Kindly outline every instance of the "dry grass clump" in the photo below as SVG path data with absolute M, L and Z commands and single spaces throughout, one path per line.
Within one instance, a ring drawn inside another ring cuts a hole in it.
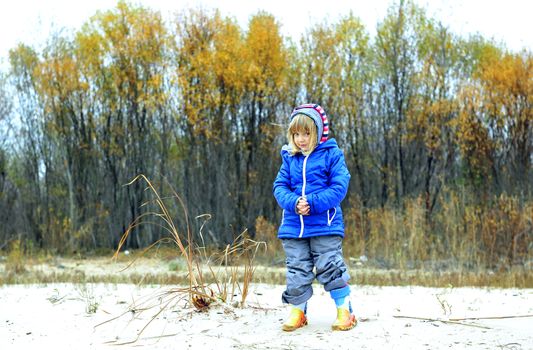
M 266 247 L 265 255 L 270 258 L 276 260 L 284 260 L 285 257 L 281 242 L 281 240 L 277 238 L 278 225 L 270 222 L 263 216 L 256 217 L 255 223 L 256 239 L 263 242 L 268 242 L 267 249 Z
M 21 241 L 22 240 L 18 239 L 11 242 L 9 246 L 9 252 L 7 256 L 5 267 L 5 272 L 8 274 L 20 274 L 26 272 L 26 259 L 22 245 Z
M 353 206 L 345 212 L 346 234 L 345 251 L 349 257 L 357 258 L 363 255 L 371 261 L 384 268 L 411 269 L 429 268 L 430 271 L 440 264 L 448 265 L 447 269 L 462 268 L 466 271 L 485 269 L 497 271 L 508 270 L 515 266 L 531 267 L 533 259 L 533 203 L 524 201 L 514 196 L 503 194 L 481 202 L 452 190 L 444 190 L 436 208 L 429 216 L 422 196 L 405 200 L 401 208 L 391 207 L 365 207 L 355 199 L 351 201 Z
M 208 257 L 205 247 L 195 245 L 189 222 L 189 216 L 186 206 L 180 197 L 170 186 L 172 193 L 171 199 L 176 200 L 180 205 L 184 215 L 185 227 L 185 232 L 180 231 L 164 201 L 168 199 L 161 196 L 148 178 L 141 174 L 131 181 L 128 186 L 140 180 L 146 183 L 148 192 L 153 195 L 153 199 L 143 204 L 152 208 L 134 220 L 123 235 L 113 257 L 116 259 L 128 238 L 136 228 L 143 224 L 151 224 L 161 228 L 169 235 L 157 241 L 148 246 L 138 257 L 143 255 L 148 251 L 161 243 L 172 243 L 177 249 L 177 253 L 186 262 L 187 281 L 188 287 L 172 288 L 143 302 L 141 307 L 131 305 L 129 310 L 125 314 L 135 308 L 137 314 L 157 307 L 158 311 L 138 334 L 137 339 L 148 325 L 166 309 L 185 299 L 198 310 L 206 310 L 214 303 L 220 302 L 224 303 L 232 301 L 238 291 L 241 297 L 237 304 L 243 306 L 248 295 L 249 289 L 255 270 L 254 261 L 260 246 L 264 246 L 264 242 L 258 242 L 248 238 L 245 230 L 232 244 L 228 244 L 222 252 Z M 134 263 L 136 258 L 128 266 Z M 200 228 L 200 238 L 202 233 Z

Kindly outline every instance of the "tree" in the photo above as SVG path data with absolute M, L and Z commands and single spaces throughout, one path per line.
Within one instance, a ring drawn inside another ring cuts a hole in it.
M 507 53 L 496 59 L 492 56 L 487 57 L 482 61 L 479 73 L 474 76 L 478 82 L 474 86 L 479 90 L 481 103 L 480 112 L 484 114 L 490 137 L 494 146 L 493 163 L 493 171 L 499 186 L 499 190 L 517 194 L 521 197 L 530 197 L 532 175 L 533 135 L 533 108 L 531 102 L 533 94 L 533 56 L 530 52 L 525 51 L 515 54 Z
M 20 44 L 9 52 L 11 70 L 10 75 L 10 82 L 17 97 L 16 112 L 20 119 L 21 126 L 15 135 L 16 142 L 15 146 L 20 152 L 20 159 L 14 163 L 18 166 L 17 173 L 21 176 L 18 185 L 20 193 L 20 211 L 26 222 L 26 227 L 20 230 L 23 235 L 32 239 L 38 246 L 43 247 L 45 242 L 44 234 L 50 225 L 49 211 L 46 205 L 47 196 L 41 180 L 42 168 L 46 169 L 50 159 L 46 151 L 48 143 L 44 134 L 44 125 L 41 118 L 42 114 L 39 97 L 35 91 L 35 83 L 33 72 L 39 62 L 37 52 L 28 46 Z
M 381 166 L 382 178 L 381 204 L 386 203 L 390 194 L 388 186 L 393 185 L 395 202 L 399 204 L 404 194 L 409 193 L 411 188 L 409 181 L 415 169 L 405 162 L 410 159 L 414 150 L 408 146 L 406 138 L 406 119 L 413 107 L 412 100 L 416 90 L 416 77 L 418 59 L 417 54 L 418 26 L 425 21 L 425 13 L 410 1 L 406 3 L 402 0 L 399 4 L 390 7 L 386 18 L 378 26 L 376 40 L 376 67 L 379 74 L 375 93 L 378 107 L 376 111 L 381 123 L 383 142 Z
M 449 30 L 440 23 L 430 20 L 425 20 L 420 24 L 419 31 L 420 39 L 418 43 L 417 52 L 420 62 L 420 69 L 416 76 L 417 91 L 413 98 L 413 106 L 412 111 L 407 117 L 407 130 L 408 140 L 421 151 L 413 153 L 417 155 L 415 166 L 423 171 L 413 173 L 413 190 L 422 189 L 425 199 L 426 219 L 429 220 L 435 206 L 440 190 L 444 184 L 453 178 L 453 170 L 455 166 L 455 149 L 451 124 L 458 114 L 458 109 L 455 97 L 457 93 L 459 78 L 459 52 L 456 40 Z

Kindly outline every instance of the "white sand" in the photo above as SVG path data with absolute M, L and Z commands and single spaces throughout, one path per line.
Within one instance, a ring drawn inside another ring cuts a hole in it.
M 355 329 L 345 332 L 331 332 L 330 326 L 336 316 L 333 302 L 320 286 L 315 286 L 315 294 L 310 301 L 308 311 L 309 325 L 292 333 L 281 332 L 281 325 L 288 311 L 279 298 L 284 286 L 254 285 L 245 308 L 219 305 L 206 312 L 196 312 L 181 302 L 172 306 L 158 316 L 147 328 L 136 343 L 117 348 L 124 349 L 142 346 L 151 349 L 403 349 L 533 349 L 533 318 L 515 318 L 488 320 L 461 321 L 464 325 L 392 317 L 398 315 L 447 320 L 454 318 L 522 315 L 533 314 L 533 289 L 474 289 L 470 288 L 442 289 L 415 287 L 384 287 L 352 286 L 352 302 L 360 322 Z M 25 286 L 17 285 L 0 287 L 0 349 L 73 349 L 114 349 L 111 344 L 132 340 L 158 308 L 139 314 L 128 313 L 119 319 L 94 328 L 98 324 L 122 313 L 134 301 L 138 304 L 144 298 L 171 287 L 146 287 L 138 288 L 132 285 L 94 285 L 50 284 Z M 98 307 L 95 313 L 87 313 L 86 309 L 97 302 Z

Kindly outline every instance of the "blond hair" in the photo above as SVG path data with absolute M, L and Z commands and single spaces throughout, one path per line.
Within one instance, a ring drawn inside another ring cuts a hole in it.
M 288 128 L 287 136 L 291 149 L 290 153 L 293 155 L 299 152 L 307 156 L 316 148 L 317 144 L 317 128 L 314 122 L 311 118 L 306 115 L 302 114 L 297 114 L 292 119 Z M 294 137 L 295 133 L 309 133 L 310 137 L 310 142 L 308 150 L 304 152 L 298 147 L 294 141 Z

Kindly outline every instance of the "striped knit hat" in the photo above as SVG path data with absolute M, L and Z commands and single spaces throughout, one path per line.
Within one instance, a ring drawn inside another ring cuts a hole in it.
M 327 116 L 324 110 L 320 105 L 316 104 L 302 104 L 294 109 L 290 117 L 290 122 L 298 114 L 303 114 L 308 116 L 312 118 L 317 127 L 317 144 L 321 144 L 327 140 L 329 131 L 328 120 Z

